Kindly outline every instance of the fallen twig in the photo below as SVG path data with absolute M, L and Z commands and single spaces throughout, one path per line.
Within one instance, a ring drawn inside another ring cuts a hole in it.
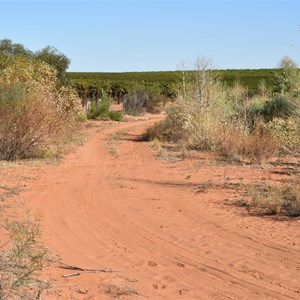
M 70 270 L 74 270 L 76 271 L 96 273 L 105 272 L 119 272 L 119 270 L 115 270 L 110 268 L 96 269 L 83 268 L 75 266 L 67 265 L 62 265 L 58 267 L 60 268 Z
M 60 265 L 59 268 L 63 269 L 72 270 L 76 270 L 83 271 L 85 270 L 79 267 L 68 265 Z
M 0 246 L 0 249 L 4 247 L 8 244 L 9 244 L 10 240 L 9 239 L 6 243 Z
M 70 277 L 82 275 L 79 273 L 70 273 L 72 274 L 66 274 L 61 276 L 65 278 Z
M 81 294 L 86 294 L 89 292 L 87 290 L 79 288 L 77 288 L 76 291 L 77 292 Z

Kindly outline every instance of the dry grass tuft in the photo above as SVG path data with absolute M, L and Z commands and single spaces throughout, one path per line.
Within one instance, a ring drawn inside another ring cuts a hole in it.
M 298 181 L 293 183 L 287 184 L 283 187 L 274 187 L 265 183 L 253 185 L 248 188 L 247 192 L 250 197 L 250 206 L 262 209 L 266 211 L 267 213 L 272 214 L 285 215 L 295 217 L 300 216 L 300 185 Z

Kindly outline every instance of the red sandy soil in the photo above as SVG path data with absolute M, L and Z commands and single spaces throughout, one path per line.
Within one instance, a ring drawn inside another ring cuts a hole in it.
M 90 269 L 110 268 L 120 272 L 100 273 L 61 269 L 58 262 L 49 264 L 41 276 L 52 285 L 41 292 L 40 299 L 236 299 L 300 299 L 300 219 L 277 219 L 273 217 L 252 214 L 244 208 L 231 205 L 232 201 L 242 198 L 240 186 L 262 180 L 275 181 L 290 180 L 290 174 L 279 174 L 278 169 L 220 164 L 212 158 L 206 157 L 189 158 L 182 161 L 170 157 L 159 159 L 149 143 L 141 141 L 141 134 L 158 119 L 150 118 L 116 125 L 101 132 L 95 127 L 90 129 L 92 134 L 86 143 L 67 155 L 59 165 L 12 167 L 0 170 L 0 180 L 7 186 L 23 186 L 24 190 L 16 197 L 22 200 L 20 207 L 42 214 L 41 226 L 44 233 L 43 240 L 53 254 L 59 256 L 64 264 Z M 116 147 L 118 153 L 111 153 L 109 137 L 121 129 L 128 131 Z M 14 197 L 2 201 L 8 213 L 15 211 L 17 207 L 11 207 Z M 79 276 L 65 278 L 61 275 L 79 272 Z

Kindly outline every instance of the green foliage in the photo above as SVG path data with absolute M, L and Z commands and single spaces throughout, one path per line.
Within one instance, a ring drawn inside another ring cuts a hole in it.
M 215 133 L 215 128 L 220 125 L 229 120 L 232 114 L 231 102 L 226 101 L 226 93 L 221 84 L 213 72 L 207 68 L 206 61 L 199 61 L 198 69 L 195 72 L 185 83 L 185 89 L 180 93 L 174 106 L 167 110 L 167 118 L 159 127 L 153 128 L 157 138 L 163 137 L 181 144 L 181 146 L 188 149 L 207 150 L 211 150 L 216 147 L 214 139 Z M 158 133 L 161 129 L 165 132 Z
M 65 83 L 66 79 L 65 77 L 65 73 L 70 63 L 70 59 L 64 54 L 60 52 L 54 47 L 48 46 L 40 50 L 33 52 L 25 48 L 23 45 L 15 43 L 8 39 L 2 39 L 0 42 L 0 70 L 14 63 L 15 58 L 22 57 L 28 60 L 32 61 L 37 60 L 46 63 L 51 66 L 56 70 L 56 73 L 60 83 Z
M 30 50 L 26 49 L 23 45 L 15 43 L 14 43 L 9 39 L 4 39 L 0 40 L 0 53 L 11 56 L 21 56 L 32 57 L 33 55 L 33 54 Z
M 88 109 L 87 114 L 87 118 L 90 119 L 106 119 L 108 118 L 115 121 L 120 121 L 124 118 L 122 112 L 115 111 L 111 111 L 110 109 L 111 105 L 111 99 L 105 95 L 104 95 L 102 99 L 90 101 L 90 106 Z
M 69 66 L 70 62 L 70 60 L 67 56 L 60 52 L 54 47 L 53 47 L 48 46 L 40 50 L 35 53 L 34 54 L 35 59 L 42 61 L 48 64 L 54 68 L 57 72 L 57 75 L 60 81 L 64 80 L 65 72 Z
M 0 84 L 0 100 L 1 106 L 0 110 L 5 111 L 9 113 L 14 113 L 18 115 L 19 116 L 21 116 L 25 109 L 27 100 L 25 88 L 19 83 L 16 83 L 15 85 L 9 86 L 2 84 Z
M 147 84 L 155 83 L 159 85 L 164 96 L 171 99 L 175 98 L 181 83 L 182 76 L 181 71 L 161 71 L 159 72 L 125 72 L 121 73 L 89 72 L 68 72 L 66 77 L 70 79 L 73 86 L 78 86 L 78 91 L 82 90 L 82 85 L 87 85 L 91 82 L 94 87 L 100 87 L 99 91 L 100 93 L 102 88 L 107 94 L 116 97 L 120 96 L 135 85 L 139 85 L 146 88 Z M 238 82 L 247 90 L 248 95 L 253 95 L 259 93 L 259 86 L 264 80 L 266 89 L 269 89 L 273 88 L 275 77 L 278 72 L 278 69 L 257 69 L 253 70 L 248 69 L 244 70 L 213 70 L 214 76 L 218 76 L 219 80 L 228 87 L 232 87 Z M 193 76 L 193 71 L 186 71 L 187 78 Z M 87 89 L 86 92 L 89 94 L 91 90 Z
M 108 116 L 111 120 L 119 122 L 122 121 L 123 117 L 123 116 L 122 112 L 116 111 L 110 111 L 108 114 Z
M 281 154 L 286 154 L 296 156 L 300 154 L 300 134 L 299 136 L 300 128 L 300 122 L 299 117 L 293 117 L 288 119 L 274 118 L 271 122 L 267 123 L 271 133 L 277 142 L 279 146 Z
M 85 112 L 82 111 L 78 113 L 77 117 L 77 121 L 80 122 L 85 122 L 87 120 L 87 116 Z
M 110 109 L 110 100 L 106 98 L 99 101 L 91 101 L 90 108 L 87 113 L 88 120 L 89 119 L 108 118 L 108 117 Z
M 265 102 L 264 107 L 263 105 L 261 113 L 266 120 L 266 121 L 270 121 L 274 119 L 275 118 L 281 118 L 285 119 L 295 114 L 296 112 L 296 106 L 292 101 L 290 96 L 289 95 L 277 94 L 269 100 Z
M 181 109 L 177 106 L 173 106 L 175 107 L 171 107 L 167 108 L 167 118 L 164 120 L 147 129 L 146 133 L 143 135 L 144 140 L 151 141 L 155 140 L 162 141 L 169 141 L 178 142 L 181 138 L 182 131 L 181 122 L 177 117 Z

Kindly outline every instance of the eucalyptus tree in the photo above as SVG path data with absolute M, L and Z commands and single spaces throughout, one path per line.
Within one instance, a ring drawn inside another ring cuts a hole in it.
M 65 73 L 69 66 L 71 61 L 70 60 L 66 55 L 59 51 L 54 47 L 50 46 L 46 46 L 46 47 L 34 53 L 35 60 L 36 59 L 42 61 L 52 66 L 57 72 L 57 76 L 59 80 L 64 81 L 65 81 Z

